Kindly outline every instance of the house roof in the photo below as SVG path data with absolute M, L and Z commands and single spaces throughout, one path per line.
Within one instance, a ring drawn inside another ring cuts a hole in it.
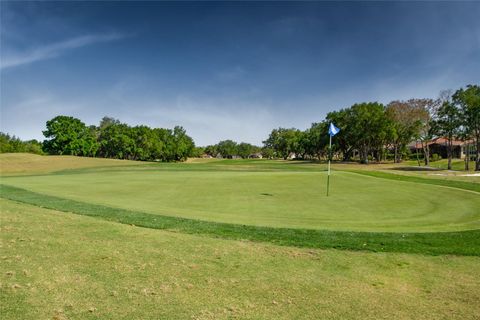
M 444 137 L 438 137 L 427 142 L 427 145 L 431 146 L 432 145 L 442 145 L 446 146 L 448 143 L 448 139 Z M 468 140 L 464 141 L 460 140 L 452 140 L 452 145 L 455 146 L 460 146 L 473 143 L 473 140 Z M 414 148 L 421 149 L 423 145 L 419 142 L 414 141 L 409 144 L 409 147 Z

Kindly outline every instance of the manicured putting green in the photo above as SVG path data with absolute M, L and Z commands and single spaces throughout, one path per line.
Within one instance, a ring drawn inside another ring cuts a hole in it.
M 419 232 L 456 231 L 480 228 L 480 193 L 446 187 L 376 178 L 347 172 L 334 172 L 331 182 L 331 197 L 325 197 L 326 174 L 322 172 L 281 172 L 195 171 L 141 170 L 133 168 L 118 168 L 114 170 L 91 171 L 24 177 L 6 177 L 2 179 L 4 184 L 15 186 L 36 192 L 90 203 L 158 214 L 229 223 L 278 227 L 362 231 Z

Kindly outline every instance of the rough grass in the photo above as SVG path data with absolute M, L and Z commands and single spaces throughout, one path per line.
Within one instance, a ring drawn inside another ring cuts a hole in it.
M 465 160 L 461 159 L 452 159 L 452 170 L 463 171 L 464 171 L 465 165 Z M 430 162 L 430 167 L 442 169 L 447 169 L 448 167 L 448 161 L 447 159 L 443 159 L 438 161 Z M 475 162 L 470 160 L 469 165 L 470 172 L 474 172 L 475 166 Z
M 386 253 L 374 253 L 292 248 L 238 241 L 230 241 L 123 225 L 89 217 L 67 214 L 0 199 L 1 212 L 0 301 L 0 313 L 4 319 L 271 319 L 476 319 L 480 313 L 480 257 L 432 256 Z
M 0 193 L 2 197 L 12 200 L 56 210 L 90 216 L 121 223 L 149 228 L 176 231 L 185 233 L 205 235 L 227 239 L 248 240 L 260 242 L 270 242 L 278 245 L 317 248 L 332 248 L 346 250 L 365 250 L 379 252 L 396 252 L 415 253 L 435 255 L 441 254 L 470 255 L 480 256 L 480 230 L 444 233 L 391 233 L 369 232 L 349 232 L 318 230 L 261 227 L 243 225 L 210 222 L 174 217 L 164 216 L 86 203 L 44 195 L 9 186 L 0 185 Z
M 106 159 L 68 156 L 46 156 L 24 153 L 5 153 L 0 155 L 0 174 L 4 176 L 11 175 L 25 175 L 49 173 L 62 170 L 98 167 L 127 166 L 133 166 L 142 165 L 142 162 L 124 160 Z

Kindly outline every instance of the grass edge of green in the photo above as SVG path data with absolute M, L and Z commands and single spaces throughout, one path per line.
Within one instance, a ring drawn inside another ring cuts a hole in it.
M 478 183 L 464 181 L 452 180 L 433 179 L 415 176 L 411 176 L 378 171 L 356 170 L 341 170 L 343 171 L 372 177 L 391 180 L 408 182 L 424 184 L 435 185 L 453 188 L 466 190 L 475 192 L 480 193 L 480 184 Z
M 355 251 L 388 252 L 414 253 L 418 254 L 435 255 L 449 254 L 453 255 L 480 256 L 480 230 L 474 230 L 454 232 L 420 233 L 357 232 L 265 227 L 215 222 L 160 215 L 86 203 L 42 194 L 0 183 L 0 197 L 10 200 L 49 209 L 104 219 L 108 221 L 148 228 L 208 236 L 233 240 L 243 240 L 272 243 L 277 245 L 310 248 L 350 250 Z

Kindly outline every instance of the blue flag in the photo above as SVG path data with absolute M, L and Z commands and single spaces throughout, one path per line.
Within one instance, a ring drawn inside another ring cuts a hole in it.
M 332 123 L 330 123 L 329 130 L 328 132 L 331 137 L 332 135 L 332 137 L 337 134 L 340 130 L 339 128 L 335 127 L 336 126 Z

